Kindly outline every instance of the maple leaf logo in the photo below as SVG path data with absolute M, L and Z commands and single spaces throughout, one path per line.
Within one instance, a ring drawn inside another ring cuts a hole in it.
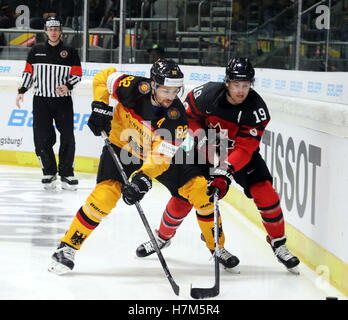
M 214 145 L 229 149 L 234 149 L 235 140 L 230 139 L 228 135 L 228 129 L 222 129 L 221 126 L 220 122 L 217 122 L 215 125 L 211 123 L 208 124 L 208 128 L 211 129 L 215 129 L 216 131 L 216 144 Z M 208 141 L 210 141 L 209 138 L 208 136 Z M 208 134 L 209 136 L 209 131 Z

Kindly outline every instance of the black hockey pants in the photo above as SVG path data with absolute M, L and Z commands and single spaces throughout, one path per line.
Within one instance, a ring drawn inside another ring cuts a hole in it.
M 33 128 L 35 151 L 41 164 L 44 175 L 54 175 L 58 172 L 60 176 L 74 176 L 73 170 L 75 150 L 74 125 L 73 103 L 70 96 L 66 97 L 53 98 L 34 96 L 33 101 Z M 56 142 L 56 135 L 55 126 L 60 134 L 59 161 L 58 170 L 53 148 L 53 147 Z

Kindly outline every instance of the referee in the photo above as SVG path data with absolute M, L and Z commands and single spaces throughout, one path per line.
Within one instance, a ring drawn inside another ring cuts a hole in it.
M 63 189 L 76 190 L 78 182 L 74 175 L 75 140 L 74 136 L 73 107 L 71 92 L 76 85 L 81 81 L 82 73 L 81 63 L 76 50 L 70 46 L 64 44 L 61 40 L 62 31 L 60 20 L 55 17 L 49 17 L 45 23 L 45 32 L 48 38 L 47 42 L 34 45 L 29 52 L 17 97 L 16 104 L 19 109 L 25 93 L 33 84 L 34 88 L 33 107 L 33 131 L 35 150 L 41 165 L 43 173 L 42 184 L 47 190 L 56 188 L 57 172 L 61 178 Z M 53 147 L 56 142 L 56 135 L 54 123 L 60 134 L 59 163 L 58 169 Z

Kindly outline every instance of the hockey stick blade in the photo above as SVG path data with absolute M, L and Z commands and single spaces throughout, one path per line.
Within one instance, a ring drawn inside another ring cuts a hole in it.
M 211 288 L 192 288 L 191 286 L 191 291 L 190 293 L 192 298 L 197 299 L 201 299 L 215 297 L 219 294 L 219 287 L 215 285 Z
M 216 190 L 214 193 L 214 231 L 215 251 L 214 255 L 215 267 L 215 283 L 213 287 L 209 288 L 194 288 L 193 289 L 191 285 L 191 297 L 195 299 L 201 299 L 215 297 L 219 294 L 220 290 L 220 267 L 218 255 L 219 255 L 219 241 L 219 230 L 218 215 L 219 211 L 218 202 L 219 198 Z
M 179 296 L 180 290 L 179 286 L 176 283 L 171 275 L 167 275 L 167 277 L 171 285 L 174 292 L 177 296 Z
M 220 267 L 217 256 L 215 254 L 215 283 L 213 287 L 209 288 L 192 288 L 192 284 L 190 293 L 192 298 L 196 299 L 200 299 L 216 297 L 218 294 L 219 296 L 220 288 Z

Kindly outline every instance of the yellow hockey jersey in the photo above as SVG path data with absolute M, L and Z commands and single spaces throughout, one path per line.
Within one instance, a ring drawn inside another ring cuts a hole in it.
M 175 99 L 172 105 L 168 108 L 157 108 L 151 104 L 151 80 L 145 77 L 133 76 L 118 72 L 115 68 L 107 68 L 96 74 L 93 80 L 93 92 L 94 100 L 103 102 L 109 105 L 109 100 L 110 96 L 118 101 L 116 106 L 111 125 L 111 130 L 109 136 L 111 143 L 131 153 L 135 156 L 143 160 L 142 167 L 137 171 L 142 171 L 151 178 L 155 178 L 167 170 L 176 151 L 185 138 L 188 126 L 185 109 L 179 98 Z

